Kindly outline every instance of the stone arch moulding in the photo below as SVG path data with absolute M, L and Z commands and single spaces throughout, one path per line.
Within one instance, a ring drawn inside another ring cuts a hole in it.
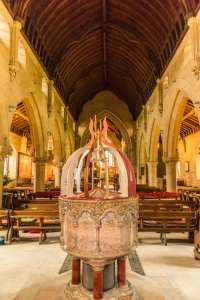
M 65 146 L 65 151 L 66 161 L 70 156 L 75 150 L 75 138 L 73 132 L 71 128 L 68 128 L 66 133 Z
M 160 128 L 156 120 L 157 119 L 154 119 L 153 124 L 151 130 L 149 142 L 149 146 L 148 153 L 149 161 L 157 161 L 158 158 L 157 147 L 159 139 L 160 132 Z
M 164 136 L 163 147 L 164 157 L 173 157 L 177 156 L 176 149 L 177 149 L 178 139 L 180 128 L 182 115 L 184 110 L 184 108 L 186 101 L 187 100 L 183 101 L 184 96 L 182 92 L 179 91 L 175 100 L 173 103 L 173 106 L 170 114 L 169 115 L 169 119 L 167 119 L 164 128 L 168 131 L 164 132 Z
M 116 115 L 111 112 L 107 110 L 103 110 L 96 116 L 97 120 L 97 124 L 101 119 L 102 121 L 105 117 L 111 121 L 117 126 L 121 133 L 125 143 L 125 152 L 129 159 L 130 159 L 130 153 L 132 149 L 131 142 L 128 132 L 125 126 L 122 122 Z M 89 129 L 89 121 L 88 119 L 88 124 L 83 134 L 81 141 L 81 147 L 83 147 L 88 141 L 90 136 Z
M 61 128 L 57 119 L 55 119 L 53 124 L 52 129 L 54 144 L 54 160 L 56 161 L 60 161 L 62 160 L 64 156 L 63 145 L 61 142 L 62 140 L 61 135 L 62 137 Z
M 35 156 L 42 157 L 43 157 L 45 152 L 45 148 L 44 143 L 45 143 L 44 132 L 45 129 L 42 125 L 41 117 L 39 111 L 36 100 L 32 93 L 30 93 L 27 97 L 22 100 L 26 109 L 29 118 L 31 133 L 33 143 L 33 147 Z M 46 139 L 46 146 L 47 144 L 47 137 Z
M 180 129 L 181 119 L 185 103 L 186 103 L 187 99 L 189 99 L 193 101 L 193 103 L 198 100 L 198 96 L 193 86 L 187 81 L 183 79 L 177 79 L 176 84 L 171 90 L 170 95 L 170 97 L 172 105 L 168 105 L 169 110 L 167 111 L 166 111 L 165 115 L 168 116 L 165 121 L 163 128 L 165 128 L 164 132 L 163 133 L 163 152 L 165 157 L 176 157 L 177 155 L 176 151 L 177 147 L 178 138 Z

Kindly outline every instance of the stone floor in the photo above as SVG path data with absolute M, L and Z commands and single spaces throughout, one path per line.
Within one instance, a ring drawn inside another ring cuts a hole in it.
M 57 275 L 67 254 L 61 250 L 59 243 L 59 233 L 48 233 L 48 239 L 41 245 L 38 244 L 38 234 L 22 233 L 23 238 L 12 243 L 12 245 L 5 245 L 0 246 L 1 271 L 0 274 L 0 299 L 5 300 L 50 300 L 59 299 L 58 291 L 69 279 L 69 274 L 65 274 Z M 186 234 L 168 234 L 168 245 L 164 246 L 159 239 L 159 234 L 155 233 L 139 233 L 139 245 L 137 249 L 137 253 L 144 269 L 145 276 L 138 275 L 131 272 L 129 263 L 127 262 L 128 279 L 132 277 L 135 282 L 139 287 L 144 277 L 146 281 L 143 286 L 153 285 L 154 282 L 162 291 L 166 300 L 200 300 L 200 294 L 199 284 L 200 280 L 200 261 L 194 259 L 193 252 L 193 243 L 186 243 Z M 3 232 L 0 232 L 0 237 L 3 237 Z M 155 296 L 153 300 L 159 300 Z M 149 300 L 150 296 L 144 299 Z

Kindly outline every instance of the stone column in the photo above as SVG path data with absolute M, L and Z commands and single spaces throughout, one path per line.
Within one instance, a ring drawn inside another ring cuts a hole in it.
M 44 191 L 45 179 L 45 170 L 47 158 L 43 157 L 35 157 L 33 158 L 34 166 L 34 192 L 39 191 Z
M 67 136 L 65 147 L 66 161 L 67 161 L 71 154 L 71 146 L 69 138 Z
M 47 110 L 48 116 L 49 118 L 52 111 L 53 101 L 52 96 L 53 98 L 53 89 L 54 81 L 52 80 L 49 81 L 48 90 L 48 99 Z
M 117 282 L 119 286 L 123 286 L 126 285 L 126 257 L 121 257 L 117 259 Z
M 93 267 L 93 298 L 96 299 L 102 299 L 103 297 L 103 269 L 105 268 L 101 267 Z
M 55 167 L 55 186 L 61 186 L 61 176 L 62 172 L 63 162 L 55 162 L 53 163 Z
M 22 27 L 21 23 L 17 21 L 13 21 L 13 24 L 11 25 L 10 40 L 10 56 L 9 65 L 10 81 L 13 81 L 15 78 L 18 71 L 18 53 L 19 41 L 19 37 L 20 31 Z
M 144 105 L 142 106 L 143 110 L 144 124 L 144 130 L 146 133 L 147 129 L 147 107 Z
M 78 285 L 80 282 L 80 258 L 77 258 L 73 257 L 72 260 L 72 284 L 74 285 Z
M 159 105 L 159 109 L 160 115 L 162 118 L 163 112 L 163 87 L 162 82 L 160 78 L 159 77 L 156 81 L 158 85 L 158 91 Z
M 188 21 L 188 26 L 190 27 L 191 35 L 190 34 L 191 40 L 191 70 L 194 74 L 195 77 L 198 81 L 200 78 L 200 40 L 199 36 L 200 28 L 200 24 L 199 20 L 195 17 L 191 17 Z
M 3 186 L 4 170 L 4 160 L 6 155 L 11 155 L 12 153 L 12 147 L 10 146 L 6 147 L 8 146 L 1 146 L 0 144 L 0 209 L 2 206 L 3 190 Z
M 156 162 L 147 162 L 148 168 L 148 182 L 150 186 L 157 186 L 157 166 L 158 162 L 154 161 Z
M 167 192 L 176 192 L 177 188 L 177 163 L 179 160 L 179 158 L 175 157 L 164 157 L 163 160 L 166 165 L 166 186 Z
M 78 123 L 75 123 L 75 150 L 79 149 L 80 147 L 80 138 L 78 134 Z

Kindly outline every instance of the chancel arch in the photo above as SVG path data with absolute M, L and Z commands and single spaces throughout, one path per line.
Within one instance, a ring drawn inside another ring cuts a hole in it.
M 125 153 L 126 153 L 129 158 L 130 154 L 130 153 L 132 149 L 131 141 L 127 130 L 125 126 L 121 120 L 118 117 L 108 110 L 103 110 L 103 111 L 96 115 L 96 117 L 97 123 L 98 123 L 106 117 L 109 120 L 117 127 L 122 136 L 123 140 Z M 88 141 L 90 137 L 89 128 L 89 122 L 83 134 L 81 141 L 81 146 L 84 146 Z

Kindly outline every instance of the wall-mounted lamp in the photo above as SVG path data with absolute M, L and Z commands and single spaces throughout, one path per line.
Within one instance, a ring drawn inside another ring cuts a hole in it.
M 9 105 L 9 112 L 12 112 L 16 107 L 16 106 Z

